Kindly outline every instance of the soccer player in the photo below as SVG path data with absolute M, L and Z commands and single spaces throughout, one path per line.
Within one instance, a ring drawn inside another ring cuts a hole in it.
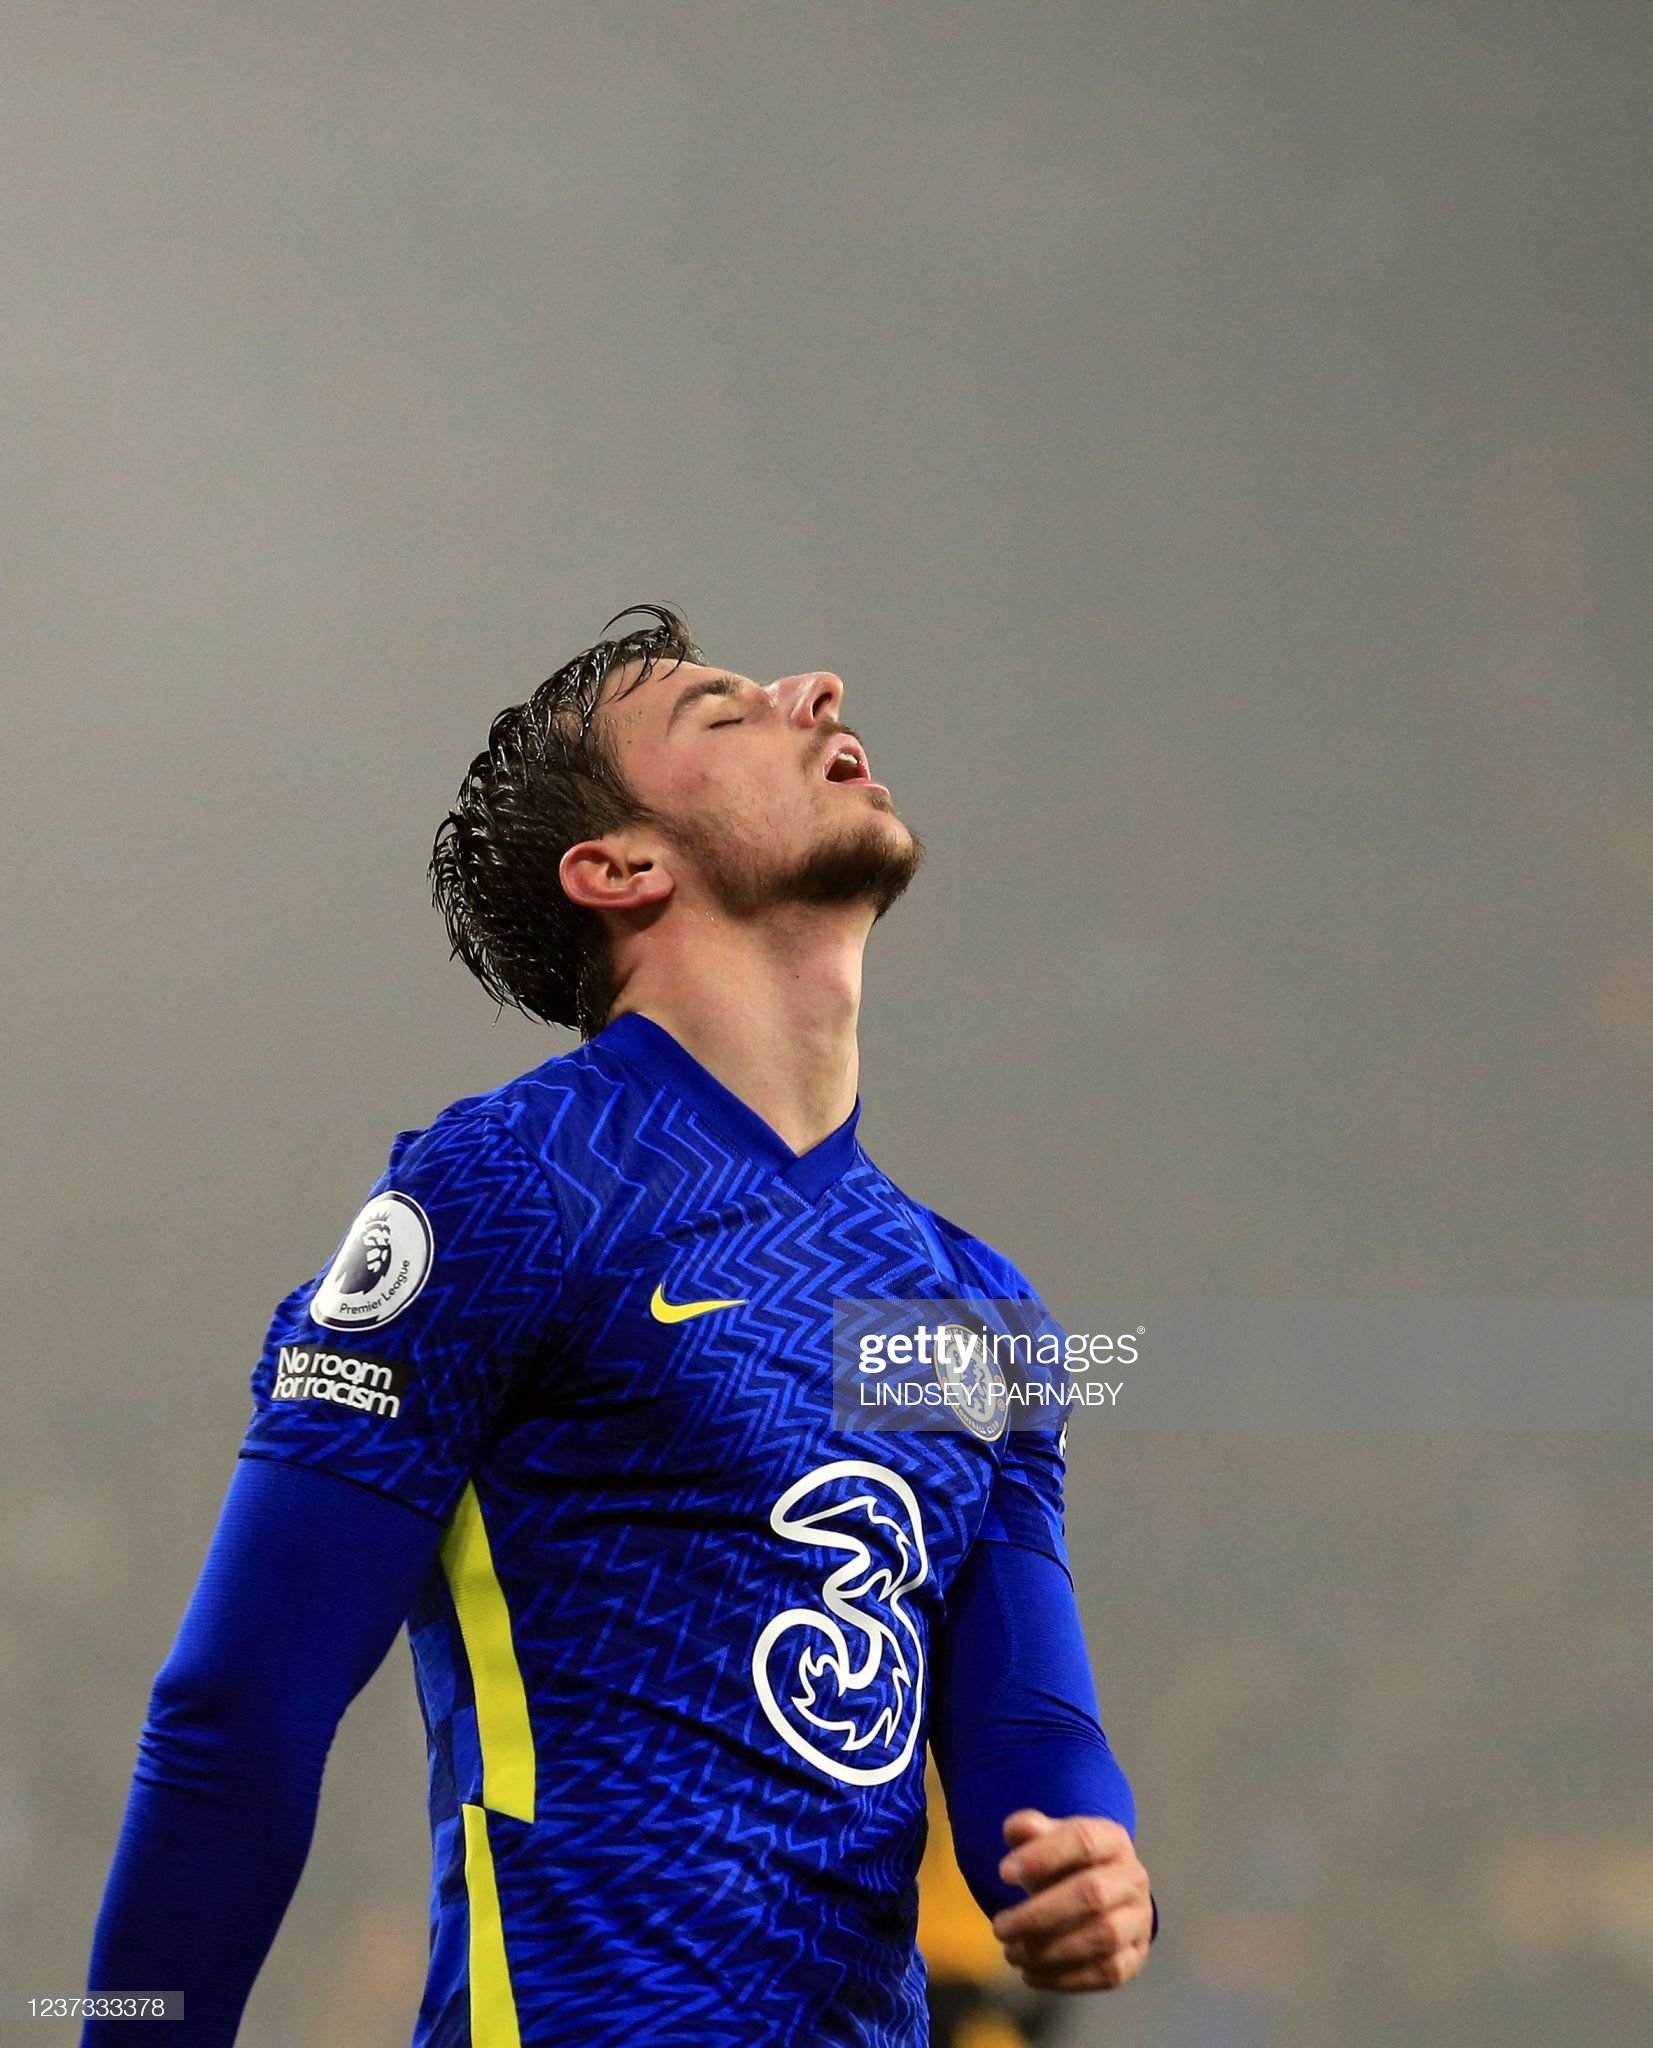
M 707 665 L 675 611 L 643 606 L 658 624 L 595 644 L 495 721 L 434 844 L 432 882 L 456 952 L 496 998 L 581 1033 L 581 1045 L 395 1139 L 387 1168 L 327 1263 L 280 1303 L 252 1379 L 253 1413 L 200 1580 L 152 1693 L 131 1793 L 92 1945 L 90 1990 L 185 1990 L 184 2048 L 227 2048 L 305 1861 L 333 1730 L 405 1623 L 428 1737 L 432 1947 L 415 2048 L 923 2043 L 926 2001 L 915 1937 L 926 1740 L 935 1750 L 965 1877 L 1028 1983 L 1068 1991 L 1115 1987 L 1140 1970 L 1158 1921 L 1135 1847 L 1133 1795 L 1104 1738 L 1064 1547 L 1060 1441 L 1047 1429 L 834 1430 L 831 1371 L 834 1300 L 1037 1300 L 1009 1261 L 897 1189 L 859 1147 L 857 1025 L 864 941 L 916 872 L 921 852 L 842 717 L 839 678 L 811 672 L 765 684 Z M 157 2041 L 152 2025 L 96 2021 L 82 2048 Z

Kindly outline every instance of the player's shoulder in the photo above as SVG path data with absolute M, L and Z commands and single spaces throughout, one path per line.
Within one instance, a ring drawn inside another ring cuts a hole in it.
M 623 1082 L 611 1063 L 601 1061 L 592 1042 L 585 1042 L 554 1055 L 488 1089 L 461 1096 L 448 1103 L 428 1128 L 480 1136 L 489 1131 L 536 1132 L 554 1129 L 560 1121 L 583 1108 L 597 1110 L 618 1091 Z
M 553 1057 L 490 1088 L 453 1099 L 426 1126 L 399 1132 L 392 1143 L 388 1170 L 391 1177 L 413 1173 L 448 1176 L 493 1168 L 528 1176 L 556 1177 L 559 1162 L 591 1161 L 590 1137 L 624 1083 L 611 1064 L 594 1057 L 588 1042 Z
M 941 1248 L 969 1292 L 983 1293 L 990 1298 L 1010 1300 L 1037 1296 L 1032 1283 L 1010 1258 L 977 1234 L 908 1195 L 904 1196 L 935 1244 Z

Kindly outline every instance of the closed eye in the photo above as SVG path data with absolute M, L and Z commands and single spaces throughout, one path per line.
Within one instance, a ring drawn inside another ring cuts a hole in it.
M 707 729 L 717 729 L 722 726 L 737 725 L 745 721 L 739 716 L 712 720 Z
M 718 697 L 733 698 L 739 695 L 739 682 L 731 676 L 718 676 L 690 684 L 677 697 L 667 722 L 667 732 L 671 730 L 682 713 L 699 700 Z

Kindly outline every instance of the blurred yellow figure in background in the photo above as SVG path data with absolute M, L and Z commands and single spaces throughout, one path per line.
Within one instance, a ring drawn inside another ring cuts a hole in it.
M 972 1897 L 955 1860 L 944 1798 L 932 1755 L 925 1758 L 929 1834 L 920 1870 L 918 1944 L 928 1969 L 932 2048 L 1029 2048 L 1052 2039 L 1056 2000 L 1029 1990 L 1006 1960 L 989 1922 Z

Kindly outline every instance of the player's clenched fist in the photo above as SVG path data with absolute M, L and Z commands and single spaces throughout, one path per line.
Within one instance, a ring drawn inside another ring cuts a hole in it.
M 1010 1850 L 999 1866 L 1001 1878 L 1028 1890 L 1030 1898 L 999 1913 L 991 1923 L 1009 1962 L 1033 1988 L 1062 1991 L 1106 1990 L 1118 1987 L 1137 1975 L 1146 1959 L 1154 1920 L 1148 1877 L 1123 1826 L 1094 1815 L 1055 1820 L 1033 1809 L 1020 1809 L 1006 1818 L 1003 1831 Z

